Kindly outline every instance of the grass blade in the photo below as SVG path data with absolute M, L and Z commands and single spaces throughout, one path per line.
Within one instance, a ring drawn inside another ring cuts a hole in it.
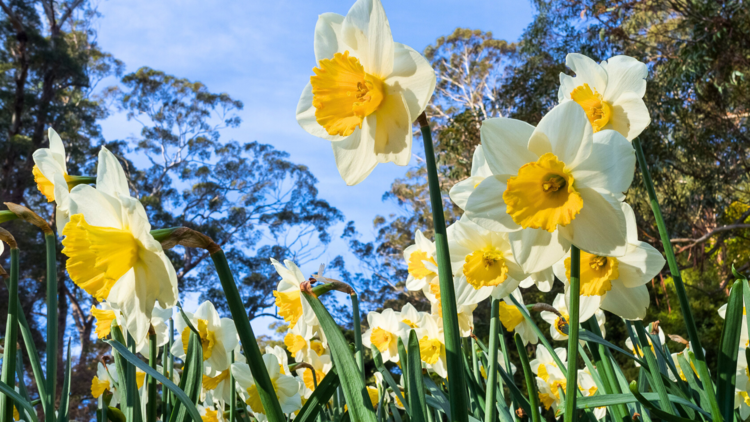
M 47 323 L 46 354 L 46 393 L 47 407 L 53 410 L 55 402 L 57 378 L 57 361 L 58 329 L 57 321 L 58 307 L 57 259 L 56 250 L 56 237 L 54 233 L 47 233 L 45 237 L 47 277 L 46 278 L 47 283 L 46 290 Z M 44 419 L 48 422 L 55 422 L 55 417 L 54 412 L 47 412 Z M 55 357 L 50 360 L 50 356 Z
M 333 360 L 342 381 L 341 385 L 348 407 L 348 411 L 352 420 L 366 422 L 375 422 L 376 418 L 370 399 L 358 367 L 346 341 L 340 329 L 318 298 L 312 294 L 303 291 L 302 295 L 308 302 L 320 323 L 321 327 L 325 334 L 329 344 Z
M 15 382 L 16 347 L 17 343 L 19 303 L 18 298 L 19 258 L 19 249 L 15 247 L 10 248 L 11 262 L 10 276 L 8 284 L 8 311 L 6 323 L 6 331 L 4 339 L 4 354 L 7 358 L 3 358 L 2 371 L 0 380 L 13 389 Z M 13 420 L 13 400 L 10 395 L 0 395 L 0 420 L 9 421 Z
M 386 383 L 394 392 L 397 397 L 401 402 L 407 414 L 411 415 L 411 411 L 410 407 L 411 403 L 406 400 L 400 390 L 399 386 L 393 378 L 390 372 L 384 365 L 380 351 L 373 344 L 371 351 L 376 368 L 381 374 Z M 402 363 L 402 371 L 404 371 L 404 367 L 408 368 L 408 359 L 405 367 Z M 406 373 L 402 372 L 402 376 L 406 376 L 408 381 L 408 376 Z M 405 384 L 407 391 L 408 389 L 408 384 Z
M 69 338 L 67 349 L 63 383 L 59 408 L 58 409 L 58 415 L 57 422 L 68 422 L 69 418 L 70 393 L 71 379 L 71 344 Z
M 498 325 L 499 319 L 499 299 L 492 299 L 491 308 L 491 314 L 489 338 L 489 350 L 487 376 L 486 393 L 486 399 L 485 401 L 488 405 L 485 410 L 485 422 L 495 422 L 496 412 L 495 406 L 493 406 L 497 399 L 496 395 L 497 391 L 496 387 L 498 384 L 497 377 L 498 355 L 498 343 L 499 329 Z
M 733 421 L 737 361 L 742 324 L 743 312 L 743 282 L 739 280 L 734 283 L 730 293 L 720 345 L 720 352 L 718 357 L 717 372 L 716 397 L 724 420 Z M 685 371 L 689 370 L 688 366 Z
M 630 389 L 633 394 L 638 401 L 652 413 L 652 416 L 659 418 L 664 421 L 671 422 L 695 422 L 691 419 L 685 418 L 678 416 L 673 415 L 666 412 L 658 408 L 652 403 L 645 398 L 638 390 L 637 384 L 634 380 L 630 385 Z
M 409 401 L 412 410 L 411 419 L 412 422 L 425 422 L 427 410 L 426 405 L 421 363 L 420 350 L 416 332 L 410 329 L 408 345 L 408 372 L 409 374 L 407 378 L 409 383 L 408 389 Z
M 313 422 L 318 416 L 322 408 L 328 402 L 335 392 L 339 385 L 340 381 L 335 369 L 331 369 L 325 376 L 317 386 L 310 397 L 295 418 L 296 422 Z
M 536 388 L 536 380 L 531 370 L 526 350 L 520 337 L 520 335 L 516 334 L 514 336 L 515 343 L 518 350 L 522 370 L 526 381 L 529 398 L 529 403 L 531 418 L 533 422 L 541 422 L 541 419 L 539 411 L 539 400 Z
M 16 404 L 21 406 L 31 418 L 33 422 L 38 422 L 37 416 L 35 411 L 31 404 L 22 398 L 23 397 L 7 384 L 3 382 L 0 382 L 0 392 L 11 400 Z M 8 420 L 13 420 L 12 409 L 11 410 L 11 419 Z
M 147 422 L 156 422 L 156 379 L 148 374 L 147 384 L 148 396 L 146 417 Z M 158 352 L 156 342 L 156 334 L 150 329 L 148 334 L 149 346 L 149 366 L 156 371 L 157 361 L 157 356 Z
M 187 409 L 194 422 L 202 422 L 201 417 L 196 408 L 194 402 L 193 403 L 186 393 L 171 381 L 130 352 L 124 345 L 116 341 L 109 340 L 106 342 L 115 349 L 121 357 L 131 363 L 151 376 L 152 376 L 171 392 L 175 395 L 175 396 Z
M 569 303 L 568 310 L 569 314 L 568 329 L 568 344 L 567 353 L 569 369 L 566 375 L 567 384 L 566 388 L 565 411 L 564 422 L 573 422 L 576 416 L 576 401 L 578 388 L 576 367 L 578 350 L 580 286 L 580 251 L 576 246 L 572 246 L 570 252 Z M 554 350 L 551 354 L 555 355 Z
M 662 408 L 666 413 L 673 414 L 674 410 L 668 398 L 666 389 L 661 378 L 661 372 L 654 354 L 651 349 L 648 335 L 645 330 L 641 321 L 636 321 L 632 324 L 635 326 L 641 347 L 641 352 L 646 358 L 647 365 L 646 366 L 651 375 L 652 384 L 659 396 L 659 401 Z M 632 383 L 630 387 L 632 390 Z

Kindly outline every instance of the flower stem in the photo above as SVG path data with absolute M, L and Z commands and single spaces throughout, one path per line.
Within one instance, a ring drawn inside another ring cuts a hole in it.
M 46 393 L 47 409 L 54 409 L 56 394 L 58 330 L 58 296 L 56 242 L 56 237 L 53 232 L 45 235 L 47 277 L 46 296 L 47 317 L 46 370 Z M 56 419 L 54 411 L 45 412 L 45 420 L 48 422 L 55 422 Z
M 235 380 L 231 370 L 230 371 L 230 397 L 231 397 L 229 405 L 230 405 L 229 414 L 229 422 L 235 422 L 237 407 L 236 393 L 236 389 Z M 235 361 L 235 354 L 234 349 L 230 355 L 232 365 Z
M 495 422 L 496 418 L 496 406 L 493 404 L 496 402 L 497 382 L 498 348 L 498 343 L 499 329 L 498 325 L 499 319 L 499 304 L 500 300 L 492 298 L 491 314 L 488 352 L 489 350 L 486 391 L 486 398 L 485 403 L 487 404 L 484 422 Z
M 578 354 L 579 320 L 580 282 L 580 250 L 575 246 L 571 246 L 571 256 L 569 288 L 570 301 L 569 306 L 569 319 L 568 350 L 567 354 L 568 358 L 568 364 L 566 380 L 566 393 L 564 422 L 571 422 L 575 420 L 576 410 L 577 384 L 577 372 L 576 365 Z
M 721 420 L 721 413 L 716 399 L 714 387 L 709 374 L 704 353 L 691 310 L 689 300 L 679 270 L 669 236 L 660 208 L 654 186 L 640 141 L 637 137 L 632 142 L 643 178 L 643 182 L 647 190 L 651 207 L 660 236 L 664 251 L 680 304 L 680 309 L 684 320 L 691 346 L 691 350 L 695 353 L 701 380 L 705 380 L 705 391 L 711 405 L 711 415 L 716 422 Z
M 156 422 L 156 412 L 157 408 L 156 397 L 156 379 L 149 375 L 148 377 L 147 392 L 148 396 L 147 411 L 147 422 Z M 157 363 L 157 355 L 158 351 L 156 341 L 156 335 L 152 327 L 149 331 L 149 366 L 156 371 Z
M 529 404 L 531 412 L 531 418 L 533 422 L 541 422 L 541 419 L 539 409 L 539 398 L 536 389 L 536 381 L 531 370 L 526 349 L 523 344 L 523 342 L 519 334 L 515 334 L 514 337 L 515 342 L 519 355 L 519 357 L 527 386 L 529 398 Z
M 171 350 L 174 339 L 174 322 L 171 317 L 168 322 L 169 327 L 168 336 L 168 344 L 165 346 L 162 360 L 163 370 L 163 374 L 168 380 L 172 381 L 172 375 L 174 359 Z M 171 413 L 171 400 L 172 394 L 163 388 L 162 397 L 163 406 L 162 421 L 167 421 L 169 416 Z
M 6 332 L 4 340 L 4 355 L 1 378 L 2 382 L 11 387 L 15 386 L 15 377 L 16 351 L 19 307 L 18 302 L 19 256 L 19 249 L 14 247 L 10 251 L 11 260 L 10 277 L 8 285 L 8 311 L 6 323 Z M 10 396 L 4 394 L 0 394 L 0 419 L 4 421 L 13 421 L 13 409 L 14 403 Z
M 457 310 L 444 216 L 444 213 L 431 132 L 426 115 L 422 113 L 418 118 L 423 139 L 433 221 L 437 258 L 440 291 L 445 345 L 446 349 L 448 380 L 448 387 L 450 403 L 450 420 L 456 422 L 468 422 L 468 404 L 465 378 L 464 378 L 460 336 L 457 315 Z

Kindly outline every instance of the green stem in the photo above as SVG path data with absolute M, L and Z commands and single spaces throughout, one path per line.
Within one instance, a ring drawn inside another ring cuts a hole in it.
M 165 347 L 162 361 L 163 367 L 163 373 L 168 380 L 172 381 L 173 364 L 174 360 L 171 351 L 174 339 L 174 322 L 172 318 L 170 318 L 168 324 L 169 324 L 168 339 L 168 345 Z M 167 421 L 168 416 L 171 415 L 171 401 L 172 393 L 167 391 L 162 387 L 162 398 L 163 406 L 162 421 Z
M 224 291 L 228 306 L 236 326 L 248 362 L 263 362 L 261 353 L 240 295 L 224 252 L 221 250 L 212 253 L 211 256 Z M 280 407 L 273 385 L 269 376 L 263 365 L 250 365 L 251 372 L 258 388 L 260 398 L 269 422 L 286 422 L 286 418 Z
M 634 321 L 633 325 L 635 326 L 639 341 L 642 353 L 646 359 L 647 365 L 653 381 L 653 386 L 659 396 L 661 409 L 670 414 L 675 414 L 671 404 L 665 387 L 662 379 L 660 369 L 652 348 L 652 343 L 649 338 L 641 321 Z
M 57 356 L 58 334 L 58 326 L 57 322 L 58 308 L 58 294 L 56 248 L 56 238 L 53 232 L 45 235 L 47 275 L 47 284 L 46 288 L 47 302 L 47 312 L 46 375 L 46 391 L 47 409 L 54 409 L 56 394 Z M 50 411 L 45 414 L 45 421 L 52 422 L 56 421 L 54 411 Z
M 364 361 L 364 355 L 362 343 L 362 339 L 360 315 L 358 296 L 356 292 L 350 295 L 352 305 L 353 325 L 355 344 L 355 356 L 358 367 L 361 373 L 363 382 L 365 382 Z
M 605 394 L 621 394 L 611 362 L 608 358 L 605 346 L 589 341 L 588 345 L 593 357 L 596 370 L 602 382 Z M 588 321 L 584 322 L 584 325 L 588 330 L 601 337 L 601 333 L 596 316 L 592 316 Z M 629 413 L 625 405 L 620 405 L 610 406 L 615 414 L 616 419 L 619 421 L 623 420 Z
M 577 364 L 579 321 L 580 281 L 580 250 L 575 246 L 571 246 L 571 252 L 569 290 L 570 301 L 569 306 L 569 322 L 568 349 L 567 353 L 568 357 L 568 369 L 566 379 L 566 393 L 564 422 L 571 422 L 575 420 L 576 410 L 577 386 Z
M 18 313 L 19 311 L 18 302 L 19 256 L 19 249 L 15 248 L 10 248 L 10 255 L 11 261 L 10 276 L 8 287 L 8 311 L 6 323 L 6 332 L 4 340 L 4 355 L 1 378 L 2 382 L 13 388 L 15 385 L 15 373 L 18 320 Z M 14 403 L 11 397 L 4 394 L 0 394 L 0 419 L 8 422 L 13 420 L 13 409 Z
M 126 409 L 125 413 L 127 421 L 141 422 L 141 417 L 138 390 L 136 374 L 136 367 L 132 363 L 125 361 L 126 377 Z M 136 353 L 136 344 L 129 332 L 127 335 L 127 345 L 130 352 L 134 354 Z
M 71 189 L 76 186 L 82 184 L 92 184 L 96 183 L 96 176 L 73 176 L 67 175 L 66 179 L 69 189 Z
M 499 329 L 498 325 L 499 317 L 499 299 L 492 299 L 489 339 L 489 350 L 487 374 L 486 395 L 485 403 L 487 404 L 485 411 L 485 417 L 484 422 L 495 422 L 496 418 L 496 400 L 497 384 L 498 346 Z
M 237 410 L 236 401 L 236 389 L 235 380 L 231 370 L 230 371 L 230 397 L 231 397 L 229 405 L 230 405 L 229 414 L 229 422 L 235 422 L 236 414 Z M 235 353 L 233 350 L 230 355 L 232 365 L 235 361 Z
M 430 195 L 438 266 L 444 334 L 447 362 L 448 384 L 450 403 L 451 421 L 458 422 L 468 422 L 468 402 L 465 379 L 462 366 L 461 345 L 459 327 L 457 317 L 457 308 L 447 238 L 443 207 L 431 132 L 426 115 L 422 113 L 418 118 L 421 128 L 425 153 L 425 158 Z
M 515 334 L 514 337 L 515 342 L 519 355 L 519 357 L 527 386 L 529 398 L 529 403 L 532 420 L 534 422 L 541 422 L 541 419 L 539 409 L 539 398 L 536 389 L 536 381 L 531 370 L 526 349 L 519 334 Z
M 659 205 L 654 186 L 640 141 L 637 137 L 632 143 L 636 152 L 638 163 L 643 177 L 643 181 L 648 193 L 650 203 L 666 257 L 680 304 L 680 308 L 688 334 L 691 345 L 691 349 L 695 354 L 701 379 L 705 384 L 704 388 L 710 402 L 712 418 L 716 421 L 722 421 L 720 408 L 716 399 L 714 387 L 709 374 L 704 353 L 698 333 L 694 318 L 691 311 L 688 297 L 684 286 L 668 232 Z
M 148 396 L 147 411 L 147 422 L 156 422 L 156 412 L 157 408 L 156 403 L 156 379 L 149 375 L 148 377 L 147 392 Z M 156 371 L 157 363 L 157 353 L 156 334 L 150 331 L 149 334 L 149 366 Z

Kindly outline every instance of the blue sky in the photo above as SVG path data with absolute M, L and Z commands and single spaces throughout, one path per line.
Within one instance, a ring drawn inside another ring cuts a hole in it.
M 373 237 L 372 221 L 376 214 L 386 215 L 396 210 L 392 204 L 382 202 L 381 197 L 394 179 L 403 175 L 409 167 L 399 167 L 392 164 L 379 165 L 365 181 L 354 187 L 347 187 L 338 174 L 328 142 L 311 136 L 298 126 L 295 119 L 295 109 L 300 94 L 315 66 L 313 50 L 313 33 L 318 14 L 326 12 L 346 14 L 353 1 L 312 1 L 294 0 L 260 1 L 130 0 L 126 2 L 106 1 L 99 3 L 98 41 L 102 48 L 124 62 L 128 72 L 147 66 L 181 77 L 204 82 L 212 92 L 225 92 L 244 103 L 241 127 L 223 132 L 226 138 L 246 142 L 256 140 L 288 152 L 292 161 L 307 165 L 318 179 L 320 195 L 343 212 L 347 220 L 354 220 L 365 241 Z M 440 36 L 449 34 L 458 27 L 491 31 L 496 38 L 516 41 L 532 19 L 533 11 L 528 0 L 400 0 L 382 0 L 395 40 L 421 51 Z M 124 114 L 115 114 L 102 123 L 105 140 L 125 139 L 140 132 L 140 125 L 125 118 Z M 323 262 L 346 252 L 346 245 L 340 240 L 333 243 L 322 258 Z M 307 274 L 317 271 L 317 263 L 310 263 L 302 269 Z M 267 326 L 270 320 L 260 320 L 252 324 L 259 328 Z M 333 234 L 337 240 L 344 225 Z

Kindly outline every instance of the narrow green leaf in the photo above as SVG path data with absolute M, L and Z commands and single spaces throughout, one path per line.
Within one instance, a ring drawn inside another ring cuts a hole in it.
M 500 366 L 498 366 L 498 371 L 501 377 L 508 388 L 512 397 L 513 401 L 524 410 L 527 414 L 531 414 L 531 408 L 529 402 L 515 383 L 510 375 Z
M 409 365 L 408 358 L 405 345 L 403 343 L 401 337 L 397 337 L 397 347 L 403 380 L 402 385 L 403 383 L 405 391 L 404 393 L 408 398 L 409 381 L 408 377 L 409 373 Z M 403 400 L 402 403 L 406 403 Z
M 485 402 L 489 404 L 485 410 L 485 422 L 495 422 L 496 410 L 492 403 L 496 403 L 497 384 L 498 386 L 497 373 L 498 360 L 499 312 L 499 304 L 500 300 L 493 298 L 491 304 L 491 316 L 489 332 L 489 350 L 487 376 L 486 393 L 486 398 Z
M 409 393 L 409 402 L 412 410 L 411 417 L 411 422 L 425 422 L 427 413 L 421 363 L 420 350 L 416 332 L 410 329 L 408 344 L 408 370 L 409 374 L 407 378 L 409 383 L 408 391 Z
M 423 383 L 426 389 L 430 392 L 431 396 L 426 398 L 428 403 L 432 402 L 438 405 L 433 407 L 444 412 L 448 417 L 450 414 L 450 403 L 448 399 L 443 392 L 435 383 L 431 378 L 427 376 L 423 376 Z
M 54 233 L 45 234 L 46 260 L 46 268 L 47 272 L 46 281 L 46 298 L 47 318 L 48 322 L 46 330 L 46 357 L 57 356 L 58 334 L 58 327 L 57 323 L 58 317 L 58 289 L 57 272 L 56 237 Z M 46 377 L 47 407 L 54 408 L 55 403 L 57 379 L 57 358 L 48 358 L 46 361 Z M 55 422 L 55 412 L 47 412 L 44 419 L 48 422 Z M 65 416 L 67 421 L 67 410 L 66 408 Z M 58 421 L 63 422 L 59 417 L 58 415 Z
M 356 292 L 350 295 L 352 305 L 353 327 L 355 343 L 355 358 L 362 377 L 362 381 L 365 382 L 364 361 L 364 354 L 362 342 L 361 323 L 360 319 L 359 302 Z
M 633 394 L 638 401 L 652 413 L 652 415 L 665 421 L 670 422 L 695 422 L 691 419 L 685 418 L 670 414 L 658 408 L 652 403 L 645 398 L 638 390 L 637 384 L 634 380 L 630 385 L 630 389 Z
M 195 405 L 183 390 L 181 389 L 171 381 L 130 352 L 126 347 L 117 341 L 107 340 L 106 342 L 111 346 L 126 360 L 153 377 L 173 393 L 182 404 L 187 408 L 190 415 L 195 422 L 202 422 L 202 418 L 195 407 Z
M 665 413 L 674 413 L 671 403 L 668 399 L 667 392 L 662 379 L 660 370 L 650 346 L 648 334 L 646 332 L 641 321 L 635 321 L 633 325 L 635 326 L 641 346 L 641 351 L 646 358 L 647 365 L 646 366 L 651 375 L 652 384 L 659 396 L 660 405 L 665 411 Z M 632 390 L 632 383 L 630 387 Z
M 71 344 L 69 339 L 67 347 L 66 359 L 65 364 L 63 384 L 62 389 L 59 408 L 58 409 L 58 415 L 57 422 L 68 422 L 69 418 L 70 393 L 71 377 Z
M 318 298 L 311 294 L 303 291 L 302 295 L 309 304 L 319 321 L 328 341 L 334 363 L 342 381 L 341 386 L 345 396 L 351 418 L 356 421 L 369 422 L 375 422 L 376 418 L 369 396 L 359 370 L 349 347 L 340 329 Z
M 390 373 L 383 363 L 381 353 L 374 344 L 371 348 L 374 364 L 383 377 L 387 385 L 391 388 L 406 410 L 407 414 L 411 415 L 411 411 L 410 409 L 411 403 L 406 400 L 400 390 L 399 385 L 395 381 Z M 402 371 L 402 376 L 406 375 Z M 407 365 L 408 367 L 408 360 Z
M 739 280 L 734 283 L 730 293 L 720 345 L 720 352 L 718 357 L 717 372 L 716 397 L 724 420 L 729 421 L 733 420 L 737 361 L 742 326 L 743 310 L 743 282 Z
M 566 388 L 565 409 L 564 422 L 572 422 L 576 416 L 576 403 L 578 388 L 576 363 L 577 365 L 577 360 L 579 332 L 580 327 L 579 318 L 580 286 L 580 251 L 574 244 L 570 251 L 569 302 L 568 309 L 569 313 L 568 330 L 568 339 L 567 356 L 570 367 L 566 375 L 567 384 Z
M 539 411 L 539 400 L 536 388 L 536 379 L 530 368 L 526 349 L 521 339 L 519 334 L 515 334 L 514 337 L 515 343 L 519 354 L 519 358 L 521 362 L 521 366 L 527 386 L 529 401 L 528 399 L 531 418 L 533 422 L 541 422 L 541 417 Z
M 606 395 L 598 395 L 587 397 L 579 398 L 577 406 L 580 409 L 590 408 L 591 409 L 606 406 L 612 406 L 622 404 L 635 403 L 639 400 L 632 394 L 610 394 Z M 710 418 L 711 414 L 705 410 L 685 399 L 674 395 L 668 395 L 670 401 L 690 408 Z M 657 401 L 659 397 L 657 393 L 640 393 L 647 401 Z
M 185 363 L 183 370 L 184 385 L 181 379 L 181 384 L 185 393 L 190 399 L 191 403 L 198 403 L 202 384 L 203 368 L 203 361 L 202 348 L 200 338 L 195 332 L 191 332 Z M 188 417 L 187 412 L 191 411 L 188 406 L 181 403 L 176 403 L 171 416 L 170 422 L 188 422 Z
M 8 285 L 8 310 L 6 322 L 6 331 L 4 339 L 4 356 L 9 357 L 3 359 L 2 370 L 0 381 L 9 386 L 15 387 L 15 375 L 16 353 L 18 326 L 19 303 L 18 298 L 19 262 L 19 250 L 16 248 L 10 248 L 11 264 L 10 275 Z M 6 395 L 0 395 L 0 420 L 9 421 L 13 420 L 13 400 L 12 396 Z
M 315 389 L 310 397 L 302 408 L 297 416 L 295 416 L 295 421 L 300 422 L 313 422 L 319 415 L 323 406 L 328 402 L 335 392 L 339 385 L 340 381 L 335 369 L 333 369 L 328 372 Z
M 692 369 L 687 371 L 683 371 L 686 378 L 688 384 L 691 390 L 693 395 L 698 395 L 696 402 L 695 396 L 693 400 L 701 407 L 704 408 L 709 408 L 710 405 L 703 389 L 698 383 L 695 377 L 694 371 Z M 677 355 L 678 362 L 681 368 L 691 368 L 691 366 L 687 359 L 681 353 Z
M 147 391 L 148 397 L 146 415 L 147 422 L 156 422 L 157 405 L 156 396 L 157 398 L 156 383 L 156 379 L 148 374 L 147 379 Z M 156 334 L 150 331 L 148 335 L 149 347 L 149 366 L 156 371 L 157 363 L 157 357 L 158 351 L 156 341 Z
M 579 339 L 589 342 L 597 343 L 616 351 L 622 354 L 643 366 L 647 366 L 647 363 L 643 360 L 637 357 L 631 353 L 621 348 L 598 336 L 587 330 L 580 330 L 579 335 Z
M 21 395 L 15 391 L 15 389 L 10 387 L 6 384 L 4 382 L 0 382 L 0 392 L 7 396 L 14 403 L 21 406 L 29 415 L 32 419 L 32 422 L 38 422 L 35 411 L 29 402 L 23 399 Z M 12 409 L 11 411 L 11 419 L 8 420 L 13 420 L 12 415 Z

